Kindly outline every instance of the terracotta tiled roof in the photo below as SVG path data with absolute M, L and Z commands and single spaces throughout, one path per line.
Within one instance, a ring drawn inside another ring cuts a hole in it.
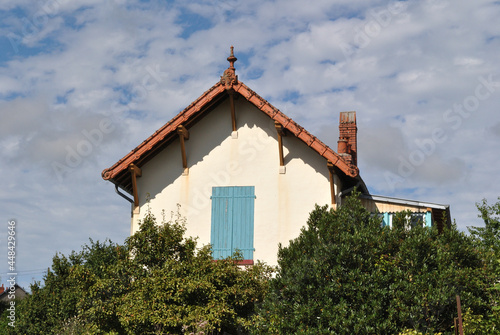
M 239 81 L 234 72 L 234 59 L 231 67 L 226 70 L 220 81 L 205 92 L 191 104 L 115 164 L 101 173 L 104 180 L 109 180 L 130 192 L 127 170 L 130 164 L 139 165 L 156 154 L 159 147 L 167 144 L 168 140 L 177 135 L 176 130 L 179 125 L 184 125 L 218 102 L 228 97 L 227 91 L 231 90 L 243 97 L 272 119 L 278 122 L 292 134 L 298 138 L 349 177 L 355 178 L 359 176 L 359 170 L 355 165 L 348 162 L 330 148 L 260 96 L 243 83 Z
M 102 176 L 104 180 L 109 180 L 114 179 L 117 175 L 126 170 L 130 164 L 135 163 L 164 140 L 171 135 L 176 134 L 177 125 L 178 126 L 184 123 L 199 112 L 206 105 L 219 95 L 225 92 L 224 86 L 218 83 L 201 95 L 201 96 L 173 118 L 134 149 L 111 167 L 102 171 Z
M 240 94 L 259 109 L 275 121 L 279 122 L 282 126 L 295 136 L 300 139 L 319 154 L 329 161 L 348 176 L 352 177 L 356 177 L 359 175 L 359 171 L 357 167 L 348 163 L 339 155 L 321 141 L 276 108 L 249 88 L 244 83 L 240 82 L 237 85 L 233 86 L 234 90 Z

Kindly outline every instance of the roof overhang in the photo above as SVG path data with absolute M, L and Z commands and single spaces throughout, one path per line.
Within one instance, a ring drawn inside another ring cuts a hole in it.
M 359 197 L 366 199 L 372 200 L 378 202 L 382 202 L 403 205 L 408 206 L 421 207 L 432 208 L 434 209 L 445 210 L 449 209 L 449 205 L 444 205 L 426 202 L 422 202 L 418 201 L 391 197 L 375 195 L 367 194 L 363 194 Z

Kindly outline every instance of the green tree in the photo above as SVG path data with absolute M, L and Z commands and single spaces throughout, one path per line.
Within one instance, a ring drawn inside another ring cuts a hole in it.
M 67 328 L 79 328 L 77 334 L 93 333 L 93 330 L 98 329 L 104 332 L 118 331 L 122 330 L 111 310 L 98 310 L 99 306 L 106 304 L 106 308 L 113 308 L 112 304 L 107 303 L 112 297 L 111 292 L 124 286 L 118 275 L 117 267 L 124 263 L 128 257 L 125 248 L 109 241 L 102 243 L 90 241 L 90 245 L 85 245 L 80 253 L 73 252 L 67 257 L 60 254 L 54 255 L 52 266 L 44 277 L 44 286 L 39 281 L 31 285 L 31 294 L 26 298 L 18 303 L 16 310 L 16 327 L 8 330 L 13 334 L 73 334 Z M 101 299 L 95 299 L 98 294 Z
M 185 225 L 180 216 L 158 225 L 152 213 L 148 213 L 140 225 L 140 230 L 125 241 L 124 246 L 107 241 L 103 243 L 90 241 L 80 253 L 73 252 L 68 257 L 57 254 L 53 259 L 53 263 L 44 278 L 44 285 L 37 283 L 31 286 L 31 294 L 19 304 L 16 317 L 16 327 L 7 329 L 12 334 L 168 334 L 194 333 L 198 334 L 232 332 L 245 329 L 249 326 L 256 302 L 263 300 L 272 268 L 259 263 L 248 269 L 237 266 L 238 255 L 215 263 L 212 259 L 210 246 L 197 247 L 196 239 L 184 237 Z
M 479 217 L 483 219 L 484 227 L 469 227 L 469 231 L 475 239 L 476 247 L 481 254 L 485 262 L 485 278 L 488 283 L 488 291 L 490 304 L 488 313 L 484 314 L 474 309 L 468 309 L 465 314 L 464 319 L 465 325 L 464 327 L 468 334 L 478 334 L 491 335 L 500 333 L 500 232 L 500 196 L 494 205 L 488 205 L 487 199 L 483 199 L 481 203 L 476 203 L 479 213 Z
M 317 207 L 311 214 L 306 226 L 302 229 L 301 234 L 286 247 L 280 246 L 278 257 L 279 268 L 276 278 L 271 281 L 270 291 L 262 305 L 253 330 L 257 333 L 290 334 L 394 334 L 407 329 L 414 329 L 425 333 L 450 332 L 456 312 L 456 294 L 460 294 L 465 307 L 469 307 L 482 313 L 487 309 L 483 262 L 472 242 L 472 238 L 452 227 L 439 234 L 437 230 L 418 226 L 409 229 L 408 213 L 400 213 L 394 220 L 394 228 L 382 227 L 380 218 L 367 213 L 355 193 L 337 210 L 329 210 L 325 207 Z
M 133 333 L 145 333 L 153 331 L 160 333 L 176 333 L 198 331 L 204 333 L 235 332 L 246 328 L 249 324 L 250 317 L 254 312 L 255 302 L 263 299 L 272 268 L 260 263 L 245 269 L 239 267 L 235 261 L 242 259 L 239 255 L 215 262 L 211 256 L 211 250 L 208 245 L 197 249 L 195 238 L 183 238 L 185 228 L 179 216 L 176 224 L 168 224 L 157 225 L 153 216 L 148 214 L 141 226 L 140 231 L 128 239 L 126 244 L 132 255 L 132 263 L 135 267 L 134 272 L 138 276 L 131 284 L 131 290 L 123 296 L 118 312 L 121 322 Z

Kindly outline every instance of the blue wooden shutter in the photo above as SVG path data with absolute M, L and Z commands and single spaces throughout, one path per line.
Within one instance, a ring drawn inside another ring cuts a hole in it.
M 225 258 L 231 255 L 231 239 L 232 215 L 231 211 L 232 205 L 233 192 L 232 188 L 226 187 L 212 187 L 212 194 L 211 237 L 211 243 L 213 251 L 213 255 L 214 259 L 220 259 Z
M 388 212 L 384 212 L 383 215 L 383 219 L 382 226 L 390 226 L 389 215 L 389 213 Z
M 237 249 L 241 251 L 245 260 L 253 260 L 254 210 L 255 188 L 252 186 L 244 187 L 212 187 L 212 211 L 211 242 L 214 259 L 221 259 L 231 256 Z
M 427 211 L 425 214 L 425 226 L 428 227 L 432 227 L 432 215 L 431 211 Z
M 234 187 L 233 210 L 233 223 L 232 246 L 232 253 L 238 249 L 241 251 L 245 260 L 249 260 L 253 259 L 253 255 L 254 247 L 253 249 L 254 215 L 254 203 L 255 195 L 253 186 L 246 187 Z

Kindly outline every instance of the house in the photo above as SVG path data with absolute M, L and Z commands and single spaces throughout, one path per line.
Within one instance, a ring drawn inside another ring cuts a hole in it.
M 18 301 L 23 299 L 28 295 L 26 291 L 21 287 L 17 284 L 13 286 L 4 287 L 4 283 L 0 288 L 0 302 L 3 303 L 8 303 L 11 301 Z
M 237 248 L 243 252 L 244 264 L 251 264 L 258 259 L 271 264 L 277 264 L 278 243 L 288 244 L 289 240 L 298 236 L 315 204 L 328 204 L 335 208 L 354 187 L 361 191 L 363 204 L 372 211 L 383 213 L 384 224 L 391 224 L 392 213 L 408 208 L 421 218 L 426 225 L 440 224 L 443 212 L 450 213 L 447 206 L 371 195 L 361 177 L 357 165 L 357 134 L 356 113 L 352 111 L 340 113 L 338 148 L 336 152 L 284 114 L 239 80 L 234 67 L 236 59 L 231 46 L 229 65 L 218 82 L 138 146 L 112 166 L 102 172 L 103 179 L 113 183 L 117 193 L 132 203 L 131 234 L 138 230 L 140 221 L 149 206 L 156 218 L 161 218 L 161 211 L 174 212 L 180 203 L 180 213 L 187 218 L 187 234 L 199 237 L 199 242 L 212 244 L 214 259 L 229 257 Z

